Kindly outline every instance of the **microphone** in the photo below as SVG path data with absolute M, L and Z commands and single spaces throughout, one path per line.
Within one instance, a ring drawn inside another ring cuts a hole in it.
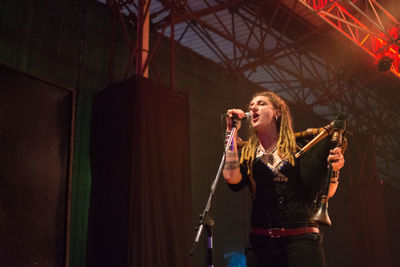
M 241 119 L 239 119 L 237 115 L 236 114 L 232 114 L 232 119 L 236 120 L 250 120 L 252 119 L 252 115 L 251 112 L 246 112 L 245 115 L 246 116 Z M 223 117 L 227 117 L 230 115 L 226 113 L 227 114 L 223 114 Z

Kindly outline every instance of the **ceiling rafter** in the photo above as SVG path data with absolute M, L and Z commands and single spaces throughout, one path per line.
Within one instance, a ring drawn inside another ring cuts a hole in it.
M 174 17 L 173 22 L 175 24 L 179 24 L 185 22 L 189 20 L 193 20 L 193 18 L 199 18 L 203 17 L 207 15 L 214 14 L 219 11 L 225 10 L 233 7 L 236 6 L 242 2 L 246 1 L 244 0 L 233 0 L 233 1 L 221 3 L 195 12 L 190 11 L 190 6 L 186 6 L 188 7 L 185 13 L 181 13 L 177 16 Z M 153 30 L 158 30 L 166 26 L 171 26 L 171 20 L 169 15 L 163 19 L 159 22 L 155 24 L 154 24 Z
M 400 78 L 400 53 L 399 49 L 400 45 L 400 22 L 395 18 L 381 5 L 375 0 L 371 0 L 365 1 L 366 5 L 359 6 L 351 1 L 336 1 L 332 0 L 326 1 L 297 0 L 304 6 L 312 11 L 320 18 L 329 24 L 341 34 L 350 40 L 364 51 L 370 56 L 377 61 L 385 57 L 392 59 L 390 70 L 396 77 Z
M 374 80 L 385 79 L 393 83 L 393 79 L 382 73 L 374 74 L 362 78 L 359 62 L 355 59 L 349 60 L 346 52 L 334 57 L 327 50 L 339 45 L 345 49 L 343 38 L 331 31 L 326 32 L 325 23 L 317 21 L 302 4 L 303 0 L 235 0 L 231 1 L 213 0 L 159 1 L 153 0 L 150 10 L 152 20 L 151 29 L 155 32 L 171 39 L 169 27 L 173 24 L 178 34 L 174 37 L 177 42 L 186 45 L 218 64 L 236 76 L 241 77 L 256 85 L 266 88 L 272 88 L 292 102 L 312 109 L 318 114 L 329 120 L 333 118 L 333 114 L 339 110 L 350 113 L 349 127 L 352 132 L 367 135 L 371 144 L 375 145 L 379 176 L 400 186 L 400 163 L 396 154 L 400 152 L 399 143 L 400 138 L 396 130 L 400 125 L 399 107 L 391 104 L 396 97 L 387 97 L 387 95 L 394 96 L 389 89 L 377 90 L 380 85 Z M 361 43 L 365 42 L 365 30 L 361 25 L 348 20 L 344 26 L 349 36 Z M 134 20 L 137 7 L 129 5 L 136 1 L 118 0 L 120 13 L 127 15 L 133 26 L 137 24 Z M 326 14 L 336 8 L 333 1 L 327 0 L 328 4 L 318 11 L 322 14 Z M 335 16 L 342 24 L 347 15 L 343 11 L 338 9 L 336 14 L 330 13 L 326 16 Z M 322 39 L 326 41 L 323 45 L 318 45 Z M 364 68 L 368 74 L 371 68 Z M 374 2 L 376 7 L 377 0 L 367 0 Z

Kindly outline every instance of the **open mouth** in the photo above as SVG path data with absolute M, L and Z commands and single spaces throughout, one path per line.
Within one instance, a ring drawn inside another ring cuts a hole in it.
M 258 119 L 259 115 L 260 114 L 254 113 L 253 113 L 252 117 L 254 122 L 255 121 Z

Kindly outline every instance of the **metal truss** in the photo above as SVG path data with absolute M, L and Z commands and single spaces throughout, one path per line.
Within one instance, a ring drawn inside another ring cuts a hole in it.
M 400 24 L 398 20 L 394 17 L 381 5 L 376 0 L 360 1 L 350 1 L 324 0 L 320 1 L 310 0 L 299 0 L 299 2 L 308 8 L 333 27 L 340 33 L 352 41 L 370 55 L 377 62 L 384 57 L 393 64 L 389 69 L 394 75 L 400 78 Z
M 394 52 L 388 56 L 399 56 L 393 51 L 398 43 L 398 39 L 384 24 L 383 19 L 375 25 L 370 20 L 368 25 L 350 14 L 336 1 L 308 1 L 300 0 L 286 1 L 270 0 L 250 1 L 240 0 L 224 1 L 220 0 L 148 1 L 151 30 L 157 37 L 148 53 L 148 57 L 137 73 L 143 73 L 143 69 L 150 66 L 156 78 L 160 81 L 158 72 L 151 62 L 162 38 L 169 38 L 171 45 L 171 64 L 170 87 L 174 88 L 174 49 L 177 44 L 188 48 L 221 66 L 233 75 L 251 83 L 255 87 L 272 89 L 291 102 L 308 107 L 327 119 L 332 119 L 337 110 L 350 113 L 349 126 L 352 132 L 367 135 L 370 142 L 376 146 L 376 153 L 379 178 L 400 187 L 400 162 L 397 157 L 400 153 L 398 130 L 400 126 L 399 107 L 380 94 L 370 81 L 383 78 L 398 86 L 398 79 L 379 73 L 366 80 L 354 78 L 355 69 L 347 67 L 345 71 L 343 65 L 331 60 L 316 48 L 315 44 L 321 41 L 322 36 L 320 28 L 312 26 L 294 11 L 304 4 L 321 18 L 340 30 L 341 34 L 352 40 L 377 59 L 388 51 Z M 142 1 L 108 0 L 107 3 L 113 11 L 114 31 L 118 20 L 122 26 L 131 54 L 125 73 L 128 74 L 140 52 L 140 39 L 137 35 L 134 42 L 127 32 L 127 23 L 139 28 L 143 23 L 138 17 L 138 9 L 146 13 Z M 392 21 L 387 11 L 373 0 L 367 2 L 374 5 L 375 11 L 379 9 Z M 398 75 L 398 59 L 394 57 L 391 72 Z M 355 11 L 358 7 L 352 1 L 346 1 Z M 378 27 L 378 31 L 373 31 L 369 28 L 371 24 Z M 353 181 L 354 186 L 362 181 Z M 315 2 L 322 4 L 315 7 Z

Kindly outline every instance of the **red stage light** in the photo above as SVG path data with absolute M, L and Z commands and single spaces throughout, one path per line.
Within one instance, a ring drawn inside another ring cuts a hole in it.
M 322 19 L 328 23 L 342 34 L 352 41 L 377 61 L 379 70 L 385 70 L 389 67 L 390 71 L 395 75 L 400 78 L 400 37 L 399 22 L 375 0 L 368 1 L 374 11 L 381 10 L 381 16 L 385 17 L 385 21 L 389 21 L 398 27 L 393 27 L 389 30 L 386 30 L 377 12 L 375 12 L 375 17 L 370 17 L 358 7 L 354 4 L 358 1 L 349 1 L 348 4 L 351 9 L 347 9 L 336 1 L 332 0 L 299 0 L 303 5 L 312 10 Z M 364 18 L 365 22 L 360 21 L 357 17 Z

